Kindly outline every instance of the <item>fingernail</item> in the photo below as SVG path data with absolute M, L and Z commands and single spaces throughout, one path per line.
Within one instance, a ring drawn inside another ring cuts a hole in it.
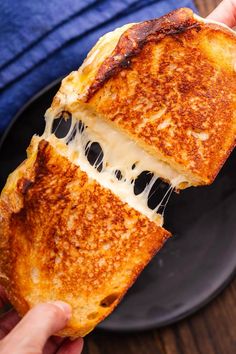
M 48 302 L 56 306 L 62 310 L 65 314 L 67 318 L 67 321 L 71 316 L 72 312 L 71 307 L 68 303 L 61 301 L 51 301 L 53 302 Z

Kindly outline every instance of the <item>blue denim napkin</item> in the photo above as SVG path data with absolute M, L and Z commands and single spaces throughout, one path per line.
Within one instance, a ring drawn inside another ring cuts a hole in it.
M 42 0 L 38 1 L 26 0 L 0 0 L 0 7 L 0 128 L 1 134 L 18 110 L 37 92 L 57 78 L 67 75 L 71 71 L 77 69 L 89 50 L 95 43 L 101 35 L 129 22 L 135 22 L 158 17 L 174 9 L 181 7 L 188 7 L 197 12 L 192 0 L 71 0 Z

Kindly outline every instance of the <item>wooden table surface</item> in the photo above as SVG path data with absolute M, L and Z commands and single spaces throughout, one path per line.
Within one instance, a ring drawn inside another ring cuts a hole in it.
M 157 330 L 148 331 L 139 333 L 119 334 L 95 331 L 86 337 L 83 354 L 236 354 L 236 279 L 227 288 L 226 290 L 208 305 L 194 315 L 173 325 Z M 217 0 L 196 0 L 199 11 L 202 16 L 206 16 L 221 1 Z

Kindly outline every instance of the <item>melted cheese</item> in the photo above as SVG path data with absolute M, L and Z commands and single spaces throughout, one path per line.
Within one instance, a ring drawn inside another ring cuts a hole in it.
M 48 109 L 46 116 L 47 120 L 45 132 L 43 138 L 47 140 L 56 148 L 58 152 L 65 156 L 73 163 L 77 165 L 92 178 L 104 187 L 109 189 L 123 201 L 127 203 L 133 208 L 145 215 L 150 219 L 162 224 L 162 218 L 157 213 L 159 208 L 167 197 L 162 198 L 156 208 L 152 211 L 147 205 L 150 191 L 155 182 L 159 177 L 170 182 L 170 187 L 166 195 L 174 188 L 183 183 L 188 184 L 185 177 L 177 172 L 164 162 L 150 155 L 141 148 L 131 139 L 111 126 L 103 120 L 82 106 L 76 108 L 73 113 L 71 126 L 67 136 L 59 141 L 52 133 L 53 120 L 63 107 L 72 107 L 74 103 L 86 96 L 87 91 L 104 60 L 110 56 L 116 47 L 121 36 L 126 30 L 135 24 L 131 23 L 124 26 L 104 35 L 91 50 L 84 62 L 78 71 L 72 73 L 65 79 L 61 88 L 57 95 L 60 102 L 59 108 Z M 92 167 L 86 158 L 85 147 L 89 147 L 92 142 L 98 142 L 102 149 L 103 153 L 103 168 L 100 173 L 96 168 L 96 162 Z M 153 177 L 142 193 L 138 195 L 134 195 L 134 186 L 133 182 L 139 175 L 143 171 L 149 171 L 153 173 Z M 206 23 L 214 23 L 226 28 L 231 32 L 235 33 L 225 25 L 214 21 L 204 19 L 194 14 L 196 20 Z M 78 123 L 80 120 L 86 125 L 86 129 L 80 131 Z M 116 170 L 120 171 L 123 178 L 119 181 L 115 174 Z M 207 136 L 201 135 L 202 140 L 206 140 Z M 135 169 L 131 168 L 135 163 Z M 163 128 L 164 125 L 158 128 Z
M 101 37 L 95 45 L 88 54 L 87 58 L 85 60 L 79 69 L 75 74 L 77 76 L 77 80 L 80 84 L 78 90 L 79 95 L 81 99 L 85 96 L 89 87 L 96 76 L 98 71 L 100 67 L 107 58 L 112 55 L 112 53 L 116 47 L 121 36 L 124 32 L 136 23 L 130 23 L 114 30 L 114 31 L 106 33 L 105 35 Z
M 74 102 L 79 99 L 83 100 L 87 93 L 90 86 L 97 74 L 100 67 L 105 60 L 110 56 L 111 56 L 118 43 L 121 36 L 127 30 L 132 27 L 136 23 L 129 23 L 108 33 L 101 37 L 95 45 L 88 54 L 85 60 L 81 66 L 78 71 L 74 71 L 63 80 L 63 84 L 56 96 L 60 99 L 61 103 L 69 104 Z M 209 23 L 216 24 L 226 29 L 235 35 L 235 31 L 230 28 L 226 25 L 222 23 L 212 20 L 203 18 L 195 14 L 192 15 L 196 20 L 206 24 Z
M 203 18 L 198 15 L 194 14 L 193 13 L 193 17 L 197 20 L 206 24 L 215 24 L 224 28 L 227 29 L 227 30 L 235 35 L 236 35 L 235 31 L 229 27 L 225 24 L 217 21 L 206 18 Z
M 51 143 L 59 153 L 67 157 L 73 163 L 81 168 L 81 170 L 87 173 L 89 177 L 95 180 L 104 187 L 109 189 L 123 201 L 146 216 L 151 220 L 156 222 L 162 226 L 162 217 L 157 214 L 158 210 L 169 195 L 170 191 L 181 183 L 186 182 L 186 178 L 175 171 L 165 163 L 157 159 L 150 155 L 142 149 L 133 141 L 129 137 L 113 128 L 107 123 L 86 108 L 78 110 L 73 113 L 71 126 L 66 136 L 61 139 L 56 138 L 52 131 L 54 116 L 50 109 L 47 112 L 47 116 L 45 132 L 42 137 Z M 152 211 L 147 204 L 150 191 L 155 182 L 160 177 L 164 179 L 170 181 L 170 187 L 166 194 L 159 202 L 156 208 Z M 100 173 L 96 168 L 96 161 L 92 167 L 87 158 L 85 151 L 93 142 L 98 142 L 103 152 L 103 168 Z M 134 180 L 144 171 L 149 171 L 154 174 L 151 180 L 142 193 L 138 195 L 134 195 Z M 115 173 L 117 170 L 121 171 L 122 179 L 118 180 Z M 82 121 L 85 124 L 84 130 L 78 123 Z M 131 167 L 135 164 L 135 168 Z

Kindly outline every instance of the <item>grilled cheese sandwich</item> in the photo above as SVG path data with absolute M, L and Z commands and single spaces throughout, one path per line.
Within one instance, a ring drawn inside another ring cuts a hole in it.
M 44 135 L 33 137 L 25 160 L 9 177 L 0 197 L 0 279 L 17 311 L 22 315 L 39 302 L 59 299 L 68 302 L 72 308 L 72 317 L 67 326 L 58 335 L 76 337 L 85 335 L 113 310 L 141 271 L 171 234 L 163 228 L 163 211 L 172 190 L 211 183 L 214 179 L 235 144 L 236 74 L 235 70 L 236 52 L 236 37 L 233 31 L 222 25 L 203 20 L 187 9 L 179 9 L 159 19 L 124 26 L 102 37 L 91 51 L 79 70 L 72 73 L 62 81 L 62 85 L 46 114 L 46 125 Z M 60 137 L 57 133 L 65 122 L 68 126 Z M 149 201 L 159 192 L 155 205 L 151 206 Z

